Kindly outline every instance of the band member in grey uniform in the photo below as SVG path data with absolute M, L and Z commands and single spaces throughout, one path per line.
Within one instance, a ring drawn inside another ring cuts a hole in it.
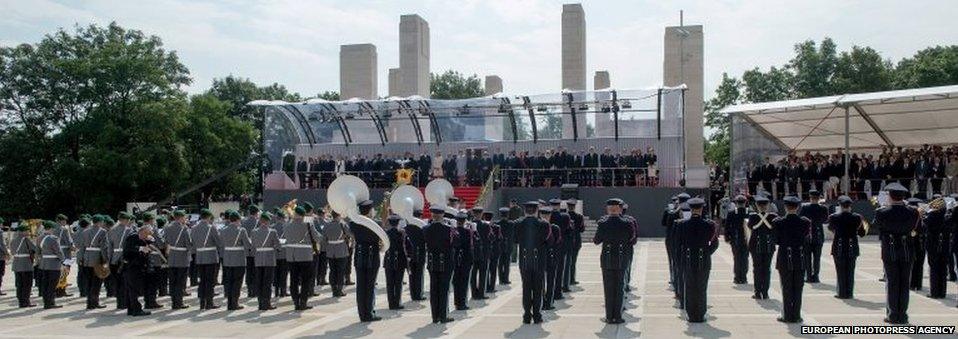
M 176 210 L 172 212 L 173 220 L 171 224 L 166 226 L 163 235 L 165 244 L 167 245 L 167 254 L 170 278 L 170 297 L 172 305 L 172 309 L 184 309 L 190 306 L 183 304 L 183 298 L 186 292 L 186 288 L 191 257 L 190 251 L 193 246 L 193 242 L 191 234 L 186 223 L 187 222 L 185 212 L 181 210 Z
M 345 276 L 348 268 L 349 244 L 352 240 L 352 236 L 342 217 L 337 212 L 332 212 L 332 220 L 325 225 L 322 232 L 325 243 L 323 247 L 325 250 L 325 260 L 328 264 L 329 270 L 329 278 L 328 282 L 331 287 L 332 291 L 334 297 L 341 297 L 346 295 L 343 290 L 346 278 Z
M 40 251 L 29 235 L 29 228 L 20 221 L 19 226 L 11 230 L 16 232 L 10 244 L 13 249 L 11 266 L 11 270 L 14 272 L 15 278 L 16 297 L 20 308 L 26 308 L 37 306 L 29 301 L 32 287 L 34 280 L 34 257 L 40 256 Z
M 64 256 L 64 261 L 73 258 L 74 242 L 68 223 L 68 218 L 62 214 L 58 214 L 56 217 L 56 228 L 54 233 L 59 239 L 59 245 Z M 56 297 L 69 297 L 73 295 L 66 293 L 66 287 L 58 288 L 56 290 Z M 64 269 L 69 273 L 70 267 L 65 265 Z
M 253 247 L 246 229 L 240 226 L 241 218 L 239 213 L 235 211 L 227 211 L 227 216 L 229 223 L 220 232 L 220 237 L 224 243 L 221 249 L 224 294 L 227 300 L 227 310 L 238 310 L 244 308 L 239 302 L 240 295 L 246 269 L 246 260 L 248 253 L 253 253 Z
M 39 279 L 41 295 L 43 300 L 44 309 L 60 308 L 63 305 L 56 305 L 55 300 L 55 290 L 60 276 L 64 258 L 63 254 L 59 245 L 59 238 L 54 234 L 57 224 L 51 221 L 46 220 L 42 223 L 44 231 L 39 240 L 40 258 L 38 267 L 40 271 L 40 279 Z
M 897 183 L 886 185 L 885 190 L 889 192 L 891 204 L 876 210 L 873 224 L 880 230 L 881 253 L 886 280 L 886 315 L 885 322 L 895 324 L 908 324 L 909 282 L 913 257 L 909 240 L 910 234 L 915 231 L 920 217 L 917 210 L 904 204 L 904 200 L 909 192 L 905 187 Z
M 89 226 L 80 234 L 79 239 L 78 259 L 80 259 L 79 265 L 84 273 L 86 281 L 85 286 L 88 290 L 83 293 L 86 295 L 86 309 L 90 310 L 94 309 L 105 308 L 106 306 L 100 304 L 99 298 L 103 281 L 95 274 L 94 267 L 101 267 L 109 262 L 110 257 L 108 251 L 107 232 L 104 228 L 104 221 L 102 215 L 93 216 L 93 227 Z
M 273 283 L 276 297 L 284 297 L 289 296 L 288 291 L 288 287 L 289 267 L 286 261 L 286 251 L 285 246 L 281 246 L 276 255 L 276 262 L 275 273 Z M 271 227 L 275 230 L 281 243 L 285 242 L 285 230 L 289 220 L 285 212 L 277 209 L 275 212 L 275 216 Z
M 257 290 L 253 292 L 257 295 L 258 305 L 258 309 L 262 311 L 276 309 L 271 304 L 272 290 L 273 286 L 272 282 L 275 274 L 275 270 L 277 255 L 281 246 L 278 234 L 275 229 L 270 228 L 270 222 L 272 217 L 269 213 L 265 212 L 260 215 L 258 225 L 251 233 L 251 240 L 252 244 L 255 248 L 254 253 L 254 264 L 256 272 L 253 274 L 256 280 L 253 285 Z
M 307 211 L 301 206 L 296 206 L 293 221 L 287 224 L 284 232 L 286 241 L 285 245 L 286 259 L 290 274 L 290 293 L 294 301 L 295 309 L 299 311 L 311 309 L 307 302 L 312 295 L 315 285 L 315 272 L 316 266 L 313 260 L 313 255 L 318 252 L 322 241 L 321 236 L 311 224 L 304 221 Z
M 247 298 L 253 298 L 257 297 L 256 292 L 259 290 L 255 284 L 256 280 L 255 251 L 249 251 L 246 258 L 246 267 L 245 280 L 247 287 Z M 241 224 L 242 227 L 250 236 L 259 223 L 260 212 L 259 208 L 252 204 L 248 209 L 248 215 L 243 220 Z
M 219 254 L 222 250 L 223 246 L 219 233 L 211 223 L 213 215 L 209 210 L 205 209 L 200 212 L 200 221 L 192 229 L 193 245 L 192 250 L 195 254 L 197 272 L 199 279 L 199 286 L 197 292 L 200 303 L 200 310 L 216 309 L 220 307 L 213 302 L 216 270 L 220 260 Z
M 118 216 L 119 222 L 112 228 L 108 232 L 108 242 L 111 254 L 110 263 L 110 268 L 111 274 L 107 279 L 112 279 L 115 290 L 115 296 L 117 305 L 116 309 L 127 309 L 127 298 L 128 294 L 125 290 L 126 286 L 122 278 L 120 267 L 124 247 L 123 243 L 129 235 L 134 233 L 135 231 L 131 222 L 132 216 L 126 212 L 120 212 Z

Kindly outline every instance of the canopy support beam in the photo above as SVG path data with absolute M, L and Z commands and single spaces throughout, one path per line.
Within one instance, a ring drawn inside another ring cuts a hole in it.
M 852 105 L 852 106 L 881 139 L 885 142 L 887 146 L 891 147 L 895 147 L 894 143 L 888 138 L 882 129 L 878 127 L 874 121 L 866 111 L 856 103 Z M 846 128 L 846 140 L 847 138 L 848 131 Z
M 527 95 L 522 97 L 524 107 L 527 109 L 530 119 L 531 128 L 533 139 L 533 143 L 537 143 L 538 139 L 537 127 L 535 114 L 530 99 Z
M 776 137 L 769 132 L 763 127 L 759 124 L 755 122 L 750 118 L 748 114 L 741 113 L 740 116 L 743 120 L 765 137 L 773 142 L 780 148 L 786 150 L 792 151 L 793 149 L 784 144 L 781 140 Z
M 849 170 L 850 168 L 850 136 L 849 132 L 850 128 L 850 115 L 848 105 L 844 109 L 844 121 L 845 125 L 843 158 L 844 166 L 844 175 L 842 179 L 842 190 L 844 194 L 849 194 L 850 184 Z

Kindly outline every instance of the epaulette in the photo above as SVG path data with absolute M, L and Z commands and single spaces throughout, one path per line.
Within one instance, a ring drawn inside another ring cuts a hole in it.
M 604 222 L 608 220 L 608 215 L 604 215 L 606 216 L 603 216 L 596 222 L 600 223 Z

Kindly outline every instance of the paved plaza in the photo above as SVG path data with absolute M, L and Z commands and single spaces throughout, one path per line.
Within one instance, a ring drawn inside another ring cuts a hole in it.
M 231 312 L 224 309 L 199 311 L 193 287 L 189 310 L 170 311 L 168 298 L 160 298 L 167 307 L 148 317 L 131 318 L 113 309 L 113 299 L 105 299 L 110 308 L 89 312 L 84 309 L 84 301 L 76 297 L 57 300 L 67 306 L 50 312 L 35 308 L 23 310 L 16 308 L 13 292 L 12 274 L 8 271 L 3 286 L 6 296 L 0 298 L 0 337 L 21 338 L 135 337 L 140 338 L 285 338 L 289 337 L 354 338 L 358 337 L 391 338 L 404 337 L 427 338 L 444 336 L 470 338 L 511 337 L 524 338 L 561 337 L 570 338 L 601 337 L 627 338 L 640 336 L 654 338 L 693 337 L 746 337 L 763 338 L 801 336 L 801 326 L 778 323 L 775 319 L 780 314 L 781 298 L 777 273 L 773 272 L 771 299 L 762 301 L 751 300 L 751 285 L 734 286 L 731 282 L 731 252 L 724 242 L 714 256 L 708 298 L 709 303 L 708 322 L 703 324 L 687 324 L 667 287 L 666 253 L 662 239 L 640 241 L 636 246 L 631 294 L 627 303 L 626 325 L 607 325 L 598 320 L 604 315 L 597 245 L 585 244 L 578 263 L 579 283 L 564 300 L 557 301 L 557 311 L 546 313 L 546 322 L 540 325 L 522 325 L 521 292 L 518 273 L 513 266 L 510 286 L 500 286 L 494 296 L 484 302 L 470 301 L 471 310 L 450 312 L 455 321 L 444 325 L 431 324 L 427 302 L 409 302 L 408 292 L 403 293 L 406 309 L 399 312 L 387 310 L 382 273 L 377 291 L 377 310 L 383 321 L 372 323 L 359 323 L 352 288 L 347 289 L 348 297 L 335 299 L 326 285 L 320 289 L 321 296 L 310 301 L 315 308 L 303 313 L 293 312 L 289 298 L 277 302 L 278 310 L 264 312 L 256 311 L 255 300 L 245 300 L 245 310 Z M 804 291 L 803 316 L 806 325 L 883 325 L 884 309 L 884 285 L 877 279 L 882 275 L 878 243 L 871 239 L 863 244 L 858 266 L 854 300 L 835 300 L 835 275 L 830 256 L 823 257 L 822 284 L 806 285 Z M 958 325 L 958 312 L 954 283 L 949 283 L 947 300 L 933 300 L 926 297 L 927 283 L 924 291 L 911 293 L 910 320 L 915 325 Z M 218 304 L 226 304 L 219 295 Z

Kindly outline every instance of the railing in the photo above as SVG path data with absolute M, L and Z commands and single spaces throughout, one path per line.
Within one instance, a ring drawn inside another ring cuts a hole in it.
M 912 194 L 924 193 L 927 199 L 934 194 L 945 194 L 958 193 L 958 177 L 948 178 L 911 178 L 859 179 L 850 179 L 849 184 L 850 188 L 847 192 L 843 190 L 840 178 L 836 181 L 829 178 L 782 180 L 777 179 L 771 180 L 761 180 L 757 181 L 737 180 L 736 182 L 746 184 L 748 194 L 763 192 L 774 199 L 779 199 L 787 195 L 797 195 L 805 198 L 809 190 L 813 188 L 819 191 L 825 198 L 834 198 L 842 194 L 857 198 L 868 198 L 879 193 L 889 183 L 898 182 L 910 190 Z
M 337 177 L 341 175 L 353 175 L 358 177 L 365 181 L 370 188 L 391 188 L 396 182 L 397 170 L 383 170 L 381 171 L 344 171 L 340 172 L 334 171 L 302 171 L 286 172 L 298 185 L 300 189 L 305 189 L 326 188 Z M 412 170 L 410 185 L 420 187 L 421 179 L 419 171 Z
M 473 206 L 480 206 L 486 209 L 490 207 L 485 205 L 487 199 L 495 189 L 495 183 L 499 173 L 500 169 L 498 165 L 496 165 L 489 174 L 480 192 L 479 196 L 475 202 Z
M 540 169 L 501 169 L 501 185 L 507 187 L 549 187 L 560 186 L 566 183 L 574 183 L 580 186 L 627 187 L 640 187 L 644 186 L 657 187 L 678 187 L 682 176 L 682 169 L 678 167 L 656 167 L 608 167 L 586 168 Z

